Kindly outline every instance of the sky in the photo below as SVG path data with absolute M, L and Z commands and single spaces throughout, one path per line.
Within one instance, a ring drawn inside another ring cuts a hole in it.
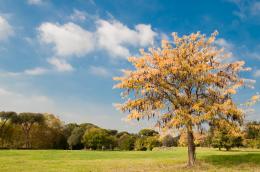
M 214 0 L 210 1 L 202 0 L 163 0 L 49 0 L 0 0 L 0 110 L 26 112 L 45 112 L 52 113 L 60 117 L 65 122 L 76 122 L 81 123 L 88 122 L 93 123 L 105 128 L 123 130 L 134 132 L 144 127 L 153 127 L 153 122 L 128 122 L 124 120 L 126 115 L 116 110 L 112 104 L 122 102 L 120 95 L 120 90 L 113 89 L 114 82 L 111 77 L 121 75 L 121 69 L 132 68 L 126 58 L 133 55 L 138 56 L 139 48 L 157 47 L 162 39 L 172 40 L 171 32 L 176 32 L 180 35 L 186 35 L 196 31 L 209 35 L 216 30 L 220 32 L 215 43 L 220 47 L 224 47 L 226 51 L 232 53 L 232 60 L 245 60 L 246 66 L 253 69 L 249 72 L 240 75 L 251 80 L 248 82 L 254 83 L 254 89 L 247 88 L 239 90 L 239 94 L 235 98 L 238 104 L 247 100 L 251 95 L 260 91 L 260 1 L 250 0 Z M 256 104 L 255 111 L 248 114 L 247 119 L 260 120 L 260 108 Z

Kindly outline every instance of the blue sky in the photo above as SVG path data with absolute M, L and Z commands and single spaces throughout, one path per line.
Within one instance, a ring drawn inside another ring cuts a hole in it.
M 171 32 L 177 32 L 181 35 L 199 31 L 206 34 L 211 34 L 215 29 L 219 32 L 217 44 L 232 53 L 232 58 L 246 61 L 247 66 L 252 68 L 251 72 L 243 73 L 242 76 L 255 80 L 255 89 L 241 90 L 239 95 L 235 97 L 238 103 L 248 99 L 252 94 L 260 91 L 260 1 L 234 0 L 216 0 L 212 1 L 200 0 L 195 1 L 191 0 L 167 0 L 163 1 L 157 0 L 116 0 L 112 1 L 94 0 L 0 0 L 0 106 L 2 110 L 29 111 L 54 113 L 67 122 L 91 122 L 106 128 L 112 128 L 121 130 L 136 131 L 143 127 L 152 127 L 153 123 L 127 123 L 122 119 L 126 116 L 115 110 L 113 103 L 120 102 L 120 90 L 111 89 L 115 83 L 111 77 L 120 75 L 120 69 L 131 67 L 126 58 L 131 55 L 138 55 L 138 48 L 158 45 L 161 39 L 171 39 Z M 260 109 L 256 107 L 256 111 L 249 114 L 248 119 L 260 119 L 259 113 Z

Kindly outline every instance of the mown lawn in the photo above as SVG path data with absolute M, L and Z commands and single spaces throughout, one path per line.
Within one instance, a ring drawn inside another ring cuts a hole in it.
M 185 165 L 187 153 L 186 152 L 186 148 L 176 148 L 170 151 L 148 151 L 144 152 L 136 151 L 86 151 L 82 150 L 80 151 L 58 150 L 0 150 L 0 171 L 6 172 L 11 171 L 38 172 L 36 171 L 45 172 L 53 171 L 61 172 L 92 171 L 90 172 L 103 171 L 107 172 L 114 171 L 119 172 L 132 171 L 130 172 L 139 171 L 147 172 L 168 171 L 223 171 L 227 172 L 232 171 L 260 171 L 260 150 L 244 149 L 234 150 L 229 152 L 223 151 L 219 151 L 215 149 L 201 148 L 197 148 L 197 156 L 198 162 L 196 166 L 192 169 L 187 168 Z

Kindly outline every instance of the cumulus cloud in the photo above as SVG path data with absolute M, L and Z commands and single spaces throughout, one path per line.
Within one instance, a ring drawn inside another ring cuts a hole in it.
M 73 68 L 66 60 L 57 58 L 50 58 L 49 60 L 48 58 L 48 62 L 52 65 L 55 66 L 56 69 L 61 72 L 69 71 L 73 71 L 74 70 Z
M 220 48 L 224 48 L 224 52 L 228 54 L 229 56 L 229 58 L 224 60 L 227 62 L 230 62 L 235 60 L 237 58 L 233 56 L 235 55 L 233 53 L 234 49 L 234 45 L 230 42 L 229 42 L 223 38 L 220 38 L 215 41 L 216 46 Z
M 131 54 L 129 48 L 134 47 L 145 47 L 152 44 L 157 33 L 152 30 L 151 25 L 139 24 L 134 27 L 134 29 L 131 29 L 125 25 L 116 20 L 110 21 L 103 20 L 97 19 L 95 23 L 96 25 L 96 30 L 92 31 L 87 30 L 76 24 L 71 22 L 61 25 L 62 24 L 52 23 L 46 22 L 41 24 L 38 28 L 39 34 L 39 39 L 42 43 L 53 46 L 53 51 L 55 58 L 49 59 L 48 62 L 56 67 L 58 71 L 72 71 L 73 67 L 68 63 L 68 58 L 75 57 L 80 57 L 88 54 L 95 51 L 106 51 L 111 57 L 116 58 L 128 58 Z M 71 16 L 73 19 L 77 19 L 84 20 L 85 16 L 83 12 L 75 10 L 73 15 Z
M 63 25 L 51 23 L 42 23 L 38 29 L 40 34 L 39 37 L 42 43 L 51 44 L 55 47 L 54 48 L 55 55 L 59 57 L 76 56 L 82 56 L 94 51 L 95 45 L 101 49 L 106 50 L 111 56 L 120 57 L 127 57 L 131 54 L 127 46 L 139 46 L 144 47 L 149 45 L 153 43 L 154 38 L 157 34 L 152 30 L 151 25 L 139 24 L 135 26 L 135 29 L 131 29 L 125 25 L 116 20 L 110 21 L 103 20 L 99 20 L 95 23 L 97 24 L 95 32 L 91 32 L 83 28 L 78 25 L 71 22 Z M 79 14 L 79 10 L 77 13 Z
M 55 53 L 58 56 L 64 57 L 69 56 L 80 56 L 84 55 L 88 53 L 94 49 L 94 43 L 93 34 L 90 32 L 73 23 L 68 23 L 63 25 L 50 23 L 47 22 L 40 25 L 38 29 L 40 33 L 39 37 L 42 42 L 48 44 L 53 44 Z
M 97 23 L 97 29 L 96 33 L 97 37 L 97 41 L 100 48 L 105 49 L 111 56 L 127 58 L 130 54 L 129 50 L 127 46 L 146 46 L 153 43 L 154 38 L 157 34 L 151 29 L 151 25 L 139 24 L 135 26 L 135 29 L 131 29 L 119 22 L 115 20 L 111 21 L 102 20 L 98 20 Z
M 25 70 L 24 73 L 28 75 L 41 75 L 47 73 L 48 70 L 44 68 L 40 67 L 35 67 L 37 68 L 29 69 Z
M 233 44 L 229 42 L 223 38 L 220 38 L 215 41 L 215 42 L 218 46 L 223 48 L 228 51 L 231 51 L 233 48 Z
M 89 72 L 94 75 L 102 77 L 107 77 L 111 76 L 110 72 L 105 68 L 100 66 L 92 66 L 89 68 Z
M 12 27 L 4 17 L 0 16 L 0 41 L 2 40 L 6 40 L 8 37 L 12 36 L 14 32 Z

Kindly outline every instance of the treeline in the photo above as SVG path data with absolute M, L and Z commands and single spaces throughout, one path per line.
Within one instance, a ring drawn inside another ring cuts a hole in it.
M 5 149 L 78 149 L 101 150 L 151 150 L 155 147 L 187 146 L 185 130 L 181 131 L 178 136 L 174 137 L 170 135 L 160 135 L 157 131 L 150 129 L 141 129 L 138 133 L 134 134 L 126 132 L 119 132 L 116 130 L 110 130 L 101 128 L 93 124 L 87 123 L 80 124 L 72 123 L 66 124 L 57 117 L 51 114 L 31 113 L 0 112 L 0 148 Z M 260 122 L 250 122 L 245 125 L 242 133 L 238 135 L 231 135 L 222 128 L 215 129 L 210 127 L 208 131 L 200 130 L 194 134 L 196 146 L 218 147 L 219 149 L 224 148 L 228 150 L 233 147 L 247 147 L 260 148 Z

